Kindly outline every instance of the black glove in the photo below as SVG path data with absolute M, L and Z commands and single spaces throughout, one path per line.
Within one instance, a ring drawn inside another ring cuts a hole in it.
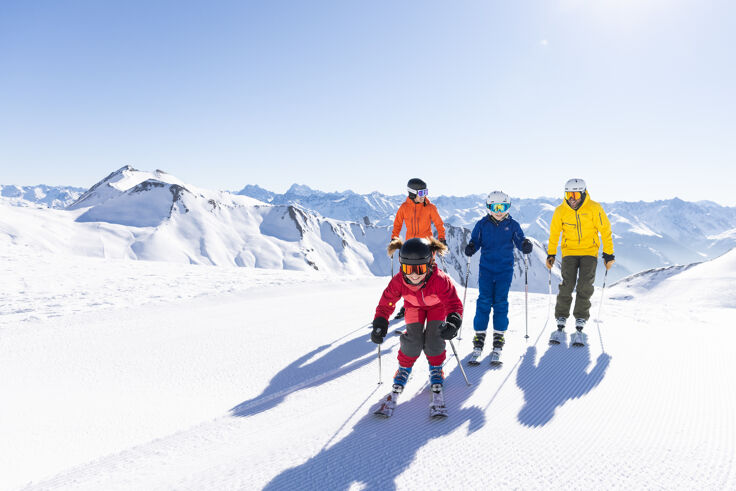
M 371 333 L 371 341 L 377 344 L 381 344 L 384 338 L 387 334 L 388 326 L 388 320 L 382 317 L 377 317 L 372 321 L 373 329 Z
M 552 269 L 553 266 L 555 261 L 556 255 L 552 254 L 553 255 L 548 255 L 546 261 L 546 266 L 548 269 Z
M 444 238 L 439 240 L 441 243 L 447 247 L 448 245 L 446 239 L 445 240 Z
M 602 257 L 604 261 L 604 265 L 608 271 L 615 259 L 615 255 L 613 254 L 608 254 L 604 252 L 603 254 L 602 252 Z
M 462 323 L 462 317 L 457 313 L 452 313 L 448 315 L 444 324 L 440 329 L 440 335 L 443 339 L 447 340 L 451 340 L 456 336 L 459 329 Z
M 466 247 L 464 253 L 465 251 L 465 255 L 469 257 L 473 255 L 476 251 L 475 246 L 472 242 L 469 242 Z
M 528 254 L 532 252 L 533 246 L 533 245 L 529 239 L 525 239 L 522 243 L 521 250 L 523 254 Z

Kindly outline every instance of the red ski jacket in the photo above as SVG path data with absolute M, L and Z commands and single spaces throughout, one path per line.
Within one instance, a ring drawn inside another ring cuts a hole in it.
M 393 277 L 383 293 L 376 309 L 376 313 L 374 318 L 381 317 L 388 319 L 393 312 L 399 298 L 403 297 L 408 318 L 409 309 L 420 309 L 425 311 L 434 310 L 441 306 L 444 307 L 444 318 L 451 313 L 456 312 L 462 316 L 463 310 L 463 305 L 449 276 L 435 266 L 430 278 L 423 285 L 410 285 L 404 281 L 402 272 Z

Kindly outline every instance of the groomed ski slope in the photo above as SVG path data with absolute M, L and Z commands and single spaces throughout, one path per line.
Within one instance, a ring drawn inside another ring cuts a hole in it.
M 28 255 L 9 247 L 3 257 L 4 277 L 26 287 L 0 289 L 0 395 L 1 489 L 369 489 L 608 488 L 733 489 L 736 485 L 736 398 L 731 375 L 736 372 L 734 310 L 726 301 L 733 293 L 734 277 L 720 278 L 718 291 L 707 291 L 707 282 L 661 285 L 666 296 L 611 289 L 603 305 L 602 322 L 588 324 L 589 347 L 547 346 L 552 323 L 547 294 L 529 294 L 529 340 L 524 339 L 524 293 L 511 293 L 511 321 L 501 369 L 490 369 L 485 352 L 480 367 L 464 367 L 472 385 L 467 387 L 454 358 L 445 365 L 448 419 L 430 420 L 426 362 L 420 358 L 393 417 L 385 421 L 370 414 L 375 404 L 390 389 L 399 337 L 389 336 L 383 346 L 383 385 L 379 386 L 375 344 L 370 343 L 368 323 L 387 278 L 339 278 L 315 274 L 65 257 L 52 261 Z M 461 359 L 469 359 L 476 290 L 469 290 L 462 340 L 455 340 Z M 721 294 L 725 302 L 689 305 L 686 298 Z M 599 309 L 599 289 L 593 297 L 593 318 Z M 28 280 L 46 274 L 43 284 Z

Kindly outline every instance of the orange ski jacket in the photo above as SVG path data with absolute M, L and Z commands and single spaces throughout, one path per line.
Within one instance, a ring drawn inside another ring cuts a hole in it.
M 412 199 L 407 197 L 406 201 L 401 205 L 395 217 L 392 238 L 399 238 L 403 223 L 406 223 L 406 240 L 413 238 L 427 238 L 433 236 L 431 225 L 433 223 L 437 231 L 439 240 L 445 240 L 445 231 L 443 222 L 439 215 L 436 207 L 426 197 L 423 203 L 415 203 Z

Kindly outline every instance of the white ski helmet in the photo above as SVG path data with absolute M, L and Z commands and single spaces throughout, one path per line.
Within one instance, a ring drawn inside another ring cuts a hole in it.
M 486 203 L 487 211 L 489 214 L 494 213 L 503 213 L 508 212 L 510 207 L 511 203 L 510 197 L 505 193 L 501 191 L 493 191 L 487 196 Z
M 587 188 L 586 184 L 584 180 L 579 178 L 574 178 L 567 181 L 565 185 L 565 192 L 585 192 Z

